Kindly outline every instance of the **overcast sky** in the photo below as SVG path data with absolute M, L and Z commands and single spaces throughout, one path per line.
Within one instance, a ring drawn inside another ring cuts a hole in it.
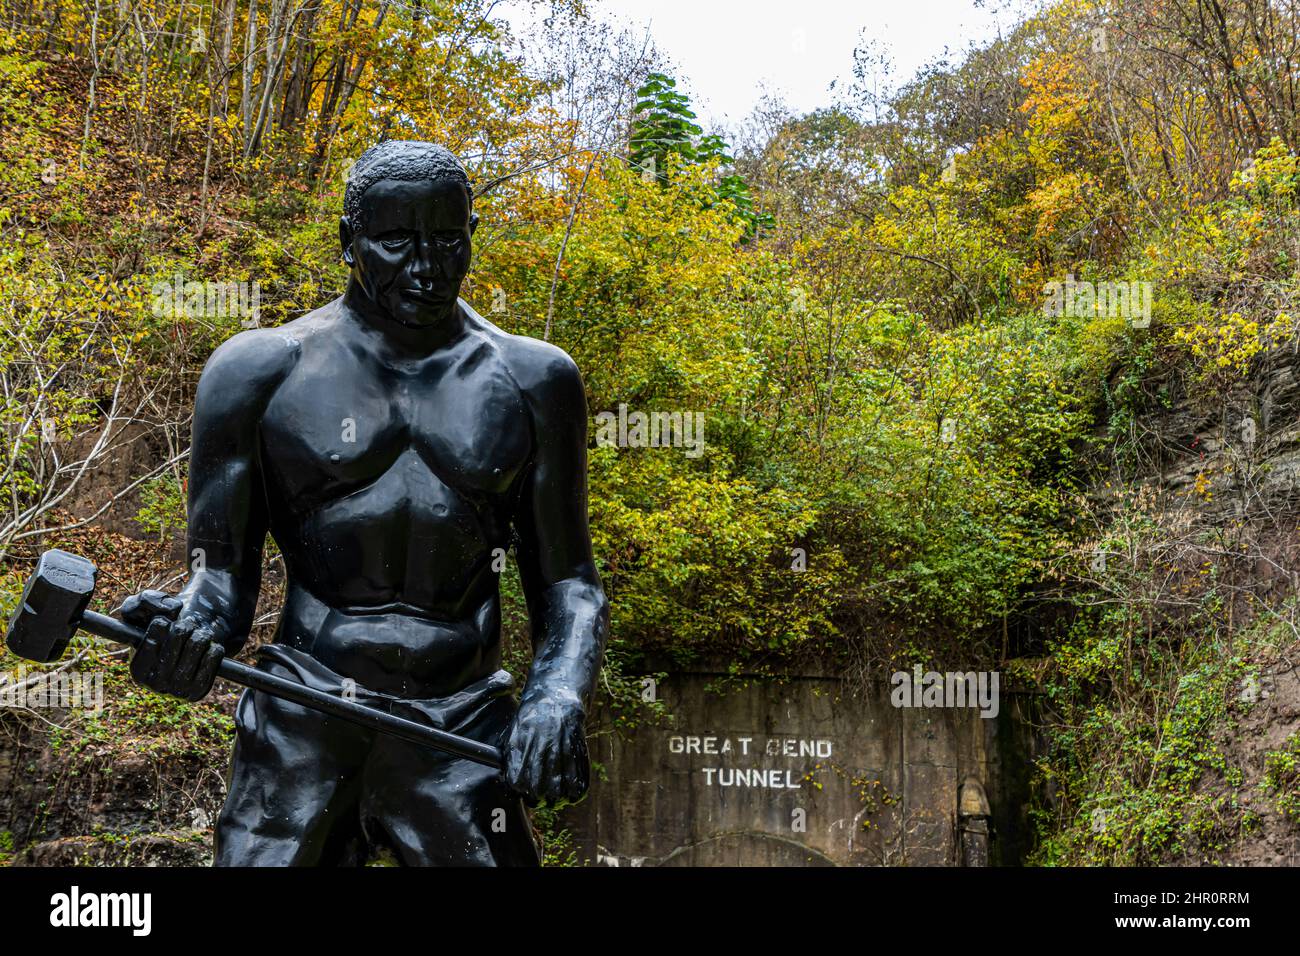
M 973 0 L 736 0 L 588 0 L 593 17 L 647 29 L 660 52 L 673 61 L 678 87 L 689 95 L 704 126 L 735 129 L 766 92 L 779 94 L 792 109 L 801 113 L 832 104 L 836 95 L 829 86 L 838 79 L 841 88 L 853 82 L 853 51 L 866 37 L 876 40 L 891 57 L 898 75 L 908 78 L 920 66 L 944 52 L 945 47 L 958 54 L 973 40 L 989 40 L 1013 26 L 1028 0 L 980 2 Z M 512 6 L 504 15 L 517 30 L 526 26 L 527 14 Z

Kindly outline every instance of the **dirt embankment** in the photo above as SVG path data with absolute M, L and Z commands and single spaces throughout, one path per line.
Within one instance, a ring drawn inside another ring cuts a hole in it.
M 240 689 L 221 680 L 207 700 L 194 704 L 147 692 L 131 682 L 125 649 L 108 642 L 81 637 L 58 664 L 39 669 L 0 651 L 0 667 L 10 678 L 46 671 L 78 672 L 102 681 L 102 709 L 57 709 L 42 705 L 0 708 L 0 865 L 205 865 L 211 862 L 213 822 L 225 798 L 225 779 L 233 737 L 232 717 Z M 89 557 L 101 570 L 92 609 L 108 614 L 128 595 L 150 586 L 175 590 L 183 567 L 184 541 L 120 533 L 133 525 L 118 512 L 100 523 L 60 533 L 39 546 L 58 546 Z M 270 619 L 282 591 L 277 564 L 273 564 L 264 586 L 263 618 Z M 90 480 L 83 493 L 93 499 L 98 488 L 118 487 L 122 479 L 116 464 Z M 269 623 L 263 623 L 240 658 L 250 663 L 254 646 L 269 636 Z M 10 561 L 13 570 L 28 570 L 21 554 Z

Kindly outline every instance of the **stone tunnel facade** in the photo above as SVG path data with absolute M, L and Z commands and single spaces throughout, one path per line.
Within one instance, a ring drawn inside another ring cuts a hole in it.
M 984 717 L 975 706 L 898 707 L 896 689 L 885 682 L 852 694 L 839 678 L 810 675 L 723 682 L 718 674 L 677 672 L 653 688 L 671 717 L 620 736 L 610 731 L 592 734 L 592 758 L 599 766 L 589 798 L 567 812 L 565 820 L 575 836 L 581 861 L 589 865 L 691 865 L 1018 865 L 1029 848 L 1030 779 L 1038 742 L 1029 713 L 1033 699 L 1002 690 L 997 715 Z

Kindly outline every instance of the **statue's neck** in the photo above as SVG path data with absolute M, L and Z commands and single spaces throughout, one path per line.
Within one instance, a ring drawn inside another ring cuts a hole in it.
M 367 333 L 376 337 L 381 346 L 382 356 L 396 360 L 408 360 L 428 357 L 448 347 L 460 339 L 466 331 L 466 317 L 458 300 L 449 307 L 445 316 L 432 324 L 420 326 L 406 325 L 393 318 L 387 311 L 380 308 L 353 277 L 349 282 L 342 301 L 346 309 L 354 319 Z

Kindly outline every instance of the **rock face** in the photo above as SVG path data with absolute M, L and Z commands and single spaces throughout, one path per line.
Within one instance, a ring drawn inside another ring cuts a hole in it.
M 1168 409 L 1145 416 L 1146 441 L 1141 442 L 1146 468 L 1139 467 L 1139 477 L 1172 498 L 1195 494 L 1200 523 L 1221 523 L 1235 517 L 1262 518 L 1300 515 L 1300 361 L 1292 345 L 1272 350 L 1253 376 L 1218 394 L 1191 382 L 1169 388 L 1178 394 Z
M 50 866 L 210 866 L 212 861 L 211 831 L 187 830 L 124 836 L 68 837 L 36 844 L 24 852 L 15 865 Z
M 8 848 L 0 860 L 13 865 L 208 865 L 211 860 L 211 824 L 225 797 L 224 766 L 214 766 L 211 752 L 184 752 L 158 747 L 155 737 L 117 738 L 111 744 L 75 746 L 79 725 L 58 711 L 41 712 L 41 721 L 23 713 L 0 711 L 0 849 Z
M 967 777 L 979 782 L 987 794 L 992 816 L 978 823 L 993 831 L 987 857 L 992 864 L 1016 865 L 1027 851 L 1029 780 L 1036 740 L 1025 714 L 1029 699 L 1001 691 L 997 715 L 986 718 L 974 707 L 895 707 L 889 686 L 881 684 L 853 697 L 839 678 L 806 674 L 780 683 L 754 680 L 727 692 L 712 688 L 718 674 L 678 672 L 656 688 L 672 717 L 661 726 L 643 727 L 623 737 L 608 732 L 595 738 L 592 757 L 605 768 L 589 798 L 566 815 L 584 863 L 622 866 L 770 865 L 960 865 L 959 791 Z
M 1278 662 L 1264 670 L 1258 679 L 1248 678 L 1239 690 L 1239 701 L 1250 704 L 1244 717 L 1233 727 L 1221 730 L 1218 743 L 1230 756 L 1231 762 L 1242 769 L 1243 781 L 1237 789 L 1242 806 L 1255 821 L 1253 826 L 1240 832 L 1237 839 L 1221 853 L 1218 863 L 1240 866 L 1300 866 L 1300 820 L 1292 820 L 1276 811 L 1276 796 L 1265 784 L 1267 754 L 1285 749 L 1288 738 L 1300 730 L 1300 670 L 1292 664 Z M 1220 779 L 1210 779 L 1201 784 L 1207 791 L 1228 793 L 1228 789 Z
M 1177 593 L 1161 592 L 1153 607 L 1176 620 L 1178 607 L 1216 588 L 1222 608 L 1200 640 L 1221 644 L 1225 655 L 1242 657 L 1249 671 L 1232 706 L 1233 718 L 1213 730 L 1213 741 L 1239 780 L 1208 770 L 1195 786 L 1234 809 L 1233 840 L 1201 849 L 1201 858 L 1225 865 L 1295 865 L 1300 862 L 1300 824 L 1278 813 L 1265 782 L 1265 760 L 1300 732 L 1300 674 L 1292 663 L 1300 652 L 1300 394 L 1300 338 L 1257 356 L 1250 375 L 1220 389 L 1170 377 L 1154 383 L 1168 397 L 1164 405 L 1138 415 L 1129 447 L 1137 450 L 1109 491 L 1096 495 L 1104 507 L 1116 504 L 1115 490 L 1137 484 L 1149 490 L 1156 529 L 1148 549 L 1162 575 L 1187 581 L 1199 574 L 1215 583 L 1187 587 Z

